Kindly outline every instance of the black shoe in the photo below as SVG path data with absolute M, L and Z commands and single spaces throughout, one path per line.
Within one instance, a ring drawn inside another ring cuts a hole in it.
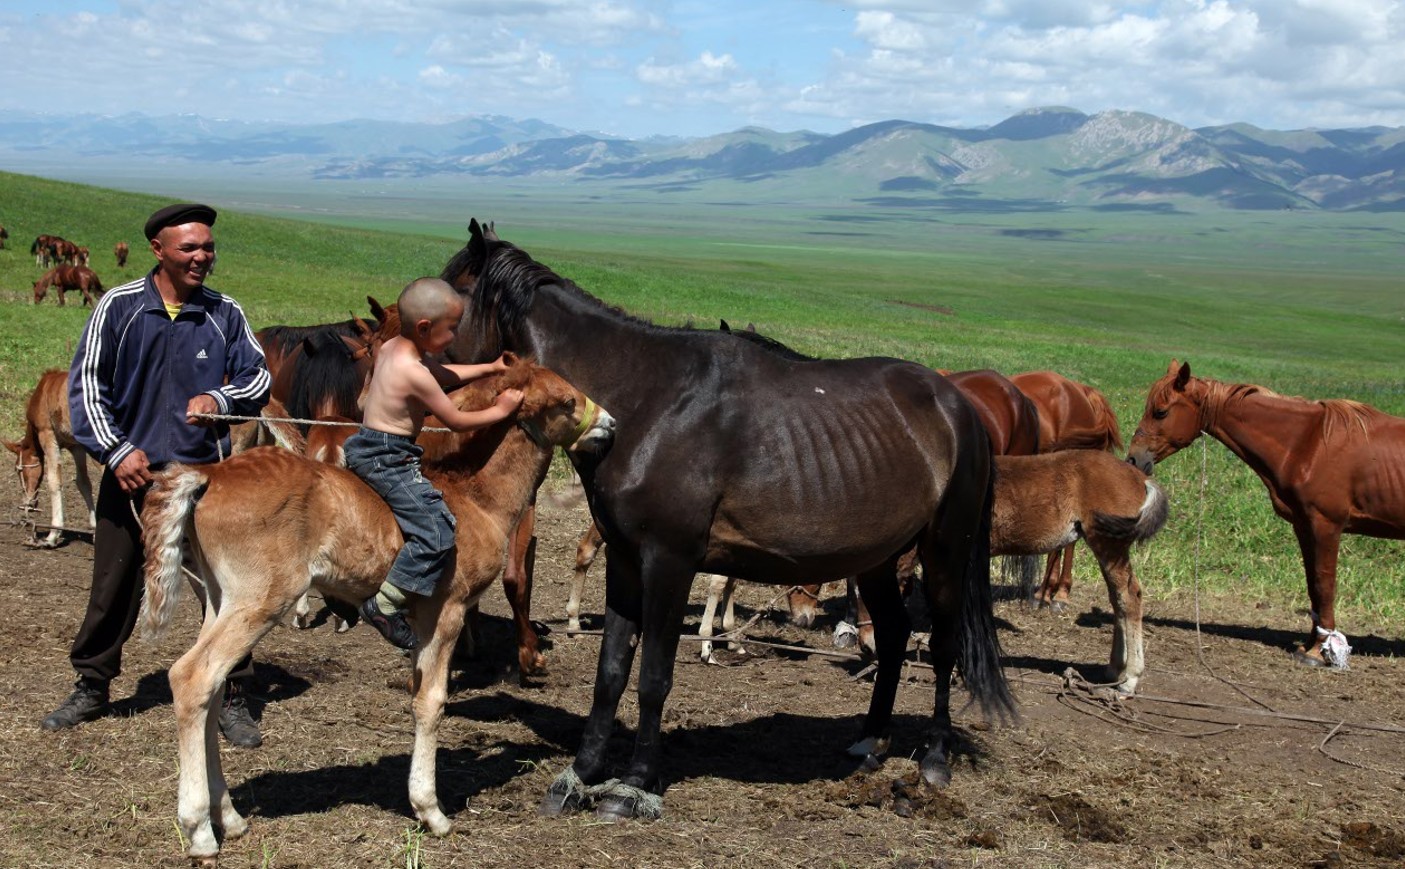
M 376 604 L 375 597 L 364 600 L 358 610 L 364 620 L 373 627 L 389 642 L 400 649 L 413 650 L 417 645 L 417 638 L 403 612 L 398 610 L 390 615 L 383 615 Z
M 41 728 L 47 731 L 54 731 L 73 727 L 80 723 L 97 719 L 106 715 L 110 711 L 109 696 L 109 683 L 104 680 L 80 677 L 75 684 L 75 689 L 59 708 L 54 711 L 41 722 Z
M 257 723 L 252 717 L 244 691 L 237 682 L 230 681 L 226 683 L 225 695 L 220 708 L 218 719 L 220 732 L 231 745 L 246 748 L 258 748 L 262 743 L 262 737 Z

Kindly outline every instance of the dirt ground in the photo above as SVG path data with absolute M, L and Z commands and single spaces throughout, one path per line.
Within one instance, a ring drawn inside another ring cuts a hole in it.
M 463 866 L 794 867 L 1405 866 L 1405 631 L 1345 627 L 1356 649 L 1349 672 L 1323 672 L 1296 666 L 1284 652 L 1307 628 L 1304 613 L 1253 608 L 1231 598 L 1200 600 L 1203 661 L 1197 655 L 1194 599 L 1162 600 L 1148 576 L 1147 673 L 1140 698 L 1115 707 L 1062 685 L 1067 667 L 1098 680 L 1112 638 L 1105 593 L 1087 553 L 1081 553 L 1072 609 L 1064 615 L 1032 613 L 1014 601 L 997 604 L 1007 669 L 1024 717 L 1016 727 L 988 728 L 972 710 L 957 715 L 966 742 L 949 789 L 933 794 L 912 786 L 915 751 L 932 702 L 931 672 L 913 666 L 899 695 L 891 758 L 877 772 L 861 772 L 841 751 L 855 739 L 870 689 L 858 661 L 756 647 L 732 667 L 699 664 L 696 643 L 683 641 L 665 720 L 665 813 L 662 821 L 601 824 L 591 816 L 539 819 L 537 801 L 576 749 L 590 701 L 598 638 L 565 635 L 564 606 L 584 508 L 543 504 L 533 614 L 549 626 L 547 675 L 520 686 L 505 600 L 494 592 L 484 602 L 485 649 L 455 672 L 439 755 L 440 796 L 457 829 L 441 840 L 420 833 L 405 794 L 412 732 L 403 658 L 365 626 L 337 636 L 327 623 L 305 631 L 280 626 L 256 649 L 264 746 L 254 751 L 223 749 L 235 803 L 251 820 L 249 835 L 224 844 L 224 867 Z M 186 866 L 175 818 L 177 766 L 166 668 L 194 639 L 199 607 L 187 597 L 174 634 L 155 647 L 134 638 L 113 691 L 115 715 L 60 734 L 42 733 L 37 724 L 71 689 L 67 651 L 85 606 L 92 546 L 80 537 L 53 551 L 29 549 L 21 527 L 0 526 L 0 685 L 0 865 L 7 867 Z M 811 632 L 792 627 L 776 611 L 750 629 L 756 639 L 829 651 L 839 586 L 829 586 L 825 624 Z M 612 753 L 625 763 L 636 706 L 627 694 Z M 743 619 L 766 607 L 779 589 L 750 585 L 741 594 Z M 595 567 L 583 610 L 599 625 L 603 563 Z M 697 586 L 690 621 L 697 621 L 705 588 Z

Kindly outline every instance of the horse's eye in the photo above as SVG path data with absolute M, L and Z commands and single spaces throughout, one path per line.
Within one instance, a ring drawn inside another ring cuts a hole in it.
M 1153 409 L 1152 413 L 1152 417 L 1157 420 L 1164 420 L 1168 414 L 1168 409 L 1161 408 L 1163 409 Z

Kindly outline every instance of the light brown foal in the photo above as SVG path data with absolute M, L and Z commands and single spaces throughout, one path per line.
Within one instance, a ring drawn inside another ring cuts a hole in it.
M 192 858 L 213 865 L 219 850 L 215 825 L 229 838 L 245 833 L 248 824 L 232 805 L 218 754 L 217 703 L 226 674 L 288 611 L 309 587 L 353 603 L 374 594 L 401 546 L 402 535 L 386 503 L 353 473 L 278 448 L 256 448 L 217 465 L 173 466 L 157 474 L 142 515 L 147 553 L 144 634 L 158 637 L 170 621 L 181 585 L 182 538 L 188 534 L 192 553 L 206 583 L 209 603 L 198 640 L 169 670 L 179 742 L 178 818 Z M 581 453 L 600 450 L 613 436 L 614 419 L 555 373 L 525 361 L 514 361 L 506 373 L 479 381 L 455 393 L 460 408 L 486 407 L 501 388 L 518 387 L 526 394 L 515 419 L 458 438 L 458 449 L 423 468 L 457 518 L 456 559 L 431 598 L 416 599 L 411 614 L 419 638 L 410 683 L 416 725 L 408 793 L 417 818 L 435 835 L 448 834 L 452 825 L 437 801 L 435 766 L 438 727 L 444 710 L 450 654 L 467 610 L 502 570 L 509 533 L 526 506 L 555 445 Z

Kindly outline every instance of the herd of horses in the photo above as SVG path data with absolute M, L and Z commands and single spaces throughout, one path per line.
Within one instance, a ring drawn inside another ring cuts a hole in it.
M 1101 392 L 1053 373 L 944 372 L 899 359 L 815 359 L 753 332 L 658 326 L 611 308 L 474 219 L 467 242 L 441 272 L 465 299 L 467 315 L 447 357 L 466 364 L 516 354 L 505 379 L 456 392 L 461 407 L 475 406 L 508 382 L 528 393 L 517 420 L 471 436 L 424 433 L 425 468 L 461 520 L 459 556 L 451 575 L 413 614 L 422 643 L 411 659 L 416 730 L 409 793 L 416 816 L 436 835 L 451 828 L 435 792 L 434 747 L 445 700 L 448 654 L 472 606 L 499 574 L 509 584 L 523 674 L 543 666 L 530 618 L 533 502 L 555 446 L 567 447 L 593 516 L 578 551 L 578 577 L 603 544 L 606 553 L 605 614 L 591 710 L 574 761 L 552 782 L 539 809 L 548 816 L 590 808 L 602 819 L 657 817 L 662 810 L 661 727 L 690 589 L 698 573 L 788 587 L 798 619 L 822 581 L 850 578 L 877 663 L 872 698 L 851 754 L 884 753 L 911 625 L 905 593 L 916 588 L 930 614 L 934 707 L 919 760 L 923 781 L 938 787 L 950 780 L 952 673 L 990 719 L 1015 716 L 993 615 L 992 555 L 1049 556 L 1040 586 L 1026 569 L 1031 597 L 1049 607 L 1067 605 L 1071 547 L 1082 539 L 1098 560 L 1116 617 L 1110 662 L 1115 686 L 1133 695 L 1143 670 L 1140 591 L 1128 553 L 1166 523 L 1167 496 L 1150 478 L 1153 466 L 1207 431 L 1255 468 L 1301 543 L 1313 611 L 1311 632 L 1298 657 L 1318 665 L 1345 665 L 1333 608 L 1337 546 L 1341 533 L 1405 537 L 1405 421 L 1354 402 L 1284 398 L 1257 386 L 1197 378 L 1179 361 L 1152 387 L 1125 462 L 1116 418 Z M 372 303 L 372 318 L 311 327 L 271 327 L 258 333 L 275 383 L 266 419 L 237 426 L 231 437 L 239 453 L 221 464 L 164 470 L 147 501 L 146 629 L 157 634 L 168 623 L 178 590 L 183 533 L 210 589 L 199 639 L 170 670 L 180 750 L 179 819 L 193 858 L 210 858 L 247 824 L 230 803 L 214 737 L 217 691 L 230 667 L 315 589 L 329 602 L 355 603 L 374 591 L 399 543 L 398 531 L 384 504 L 337 464 L 338 447 L 359 415 L 358 399 L 379 344 L 399 331 L 396 310 Z M 29 404 L 25 437 L 10 446 L 31 504 L 47 468 L 52 500 L 65 411 L 63 372 L 50 372 Z M 638 720 L 631 757 L 616 778 L 608 778 L 607 746 L 637 656 Z M 574 588 L 571 621 L 579 627 L 579 590 Z
M 89 267 L 91 255 L 88 247 L 79 245 L 60 236 L 40 233 L 31 245 L 30 252 L 35 258 L 35 266 L 46 269 L 33 286 L 33 300 L 35 304 L 41 303 L 51 289 L 55 292 L 58 305 L 64 306 L 66 293 L 70 291 L 80 292 L 85 306 L 93 304 L 104 291 L 100 277 Z M 130 249 L 126 241 L 114 245 L 114 254 L 118 267 L 125 267 Z M 9 234 L 0 226 L 0 248 L 4 247 L 4 240 Z

